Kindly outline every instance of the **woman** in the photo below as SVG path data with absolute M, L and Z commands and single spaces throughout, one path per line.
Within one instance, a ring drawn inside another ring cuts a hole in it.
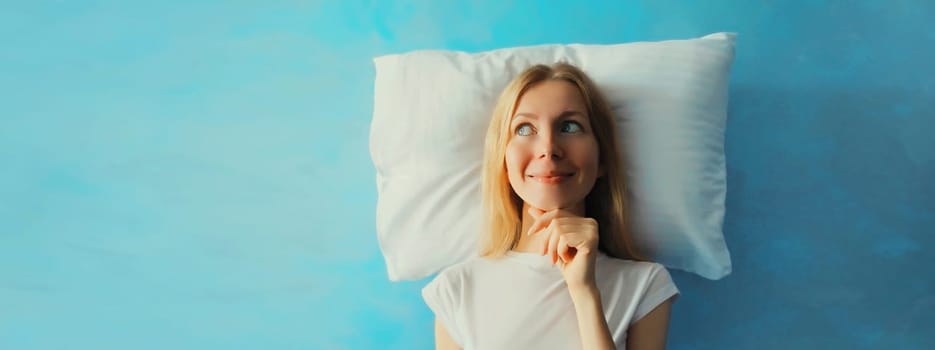
M 671 305 L 679 293 L 664 266 L 642 260 L 631 243 L 626 220 L 626 191 L 613 118 L 608 106 L 595 85 L 580 69 L 565 63 L 532 66 L 509 83 L 498 99 L 486 137 L 483 176 L 483 199 L 486 237 L 480 257 L 445 268 L 423 290 L 423 298 L 436 315 L 435 330 L 437 349 L 664 349 Z

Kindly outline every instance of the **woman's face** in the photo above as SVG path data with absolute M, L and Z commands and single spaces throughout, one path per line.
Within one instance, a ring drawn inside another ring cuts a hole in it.
M 603 170 L 599 163 L 599 146 L 591 128 L 584 99 L 576 86 L 569 82 L 557 80 L 550 80 L 533 85 L 521 97 L 510 125 L 511 136 L 506 149 L 506 164 L 509 180 L 513 189 L 526 204 L 544 210 L 575 207 L 582 202 L 593 187 L 597 178 L 603 175 Z

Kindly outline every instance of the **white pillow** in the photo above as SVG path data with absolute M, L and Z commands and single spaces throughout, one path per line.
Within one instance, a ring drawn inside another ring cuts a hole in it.
M 481 170 L 484 138 L 496 98 L 510 80 L 531 64 L 564 61 L 577 65 L 597 83 L 607 97 L 617 120 L 630 188 L 631 214 L 635 241 L 643 255 L 670 268 L 681 269 L 711 279 L 720 279 L 731 272 L 730 256 L 722 234 L 726 190 L 724 144 L 729 71 L 734 57 L 735 33 L 717 33 L 695 39 L 603 45 L 550 45 L 510 48 L 472 54 L 452 51 L 421 51 L 376 57 L 375 101 L 370 136 L 370 153 L 376 169 L 378 196 L 376 221 L 378 238 L 391 281 L 420 279 L 477 254 L 481 220 Z

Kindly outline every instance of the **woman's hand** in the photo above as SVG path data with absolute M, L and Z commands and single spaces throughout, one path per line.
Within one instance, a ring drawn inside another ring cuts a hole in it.
M 575 309 L 583 349 L 614 349 L 615 344 L 605 318 L 600 293 L 595 282 L 595 266 L 599 241 L 597 221 L 592 218 L 580 217 L 570 212 L 557 209 L 546 212 L 535 208 L 530 208 L 529 212 L 535 221 L 527 234 L 547 234 L 548 242 L 542 254 L 550 254 L 553 264 L 558 263 L 569 290 Z
M 548 242 L 542 251 L 542 255 L 550 254 L 553 264 L 559 263 L 559 267 L 569 289 L 587 288 L 596 286 L 595 279 L 595 264 L 599 240 L 598 233 L 598 223 L 594 218 L 580 217 L 570 212 L 559 209 L 544 211 L 532 207 L 528 211 L 535 221 L 526 234 L 546 234 Z

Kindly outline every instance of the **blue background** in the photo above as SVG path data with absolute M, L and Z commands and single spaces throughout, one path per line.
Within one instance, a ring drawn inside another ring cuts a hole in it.
M 734 274 L 717 282 L 672 270 L 683 294 L 673 310 L 669 341 L 670 349 L 935 349 L 935 273 L 932 268 L 935 218 L 935 3 L 928 1 L 634 1 L 539 4 L 530 1 L 400 2 L 356 1 L 151 1 L 72 1 L 4 3 L 0 17 L 0 349 L 431 349 L 432 317 L 418 293 L 425 281 L 388 283 L 375 235 L 376 188 L 368 151 L 374 72 L 371 57 L 426 48 L 477 51 L 509 46 L 551 43 L 612 43 L 694 37 L 722 30 L 740 33 L 732 76 L 726 144 L 729 188 L 725 234 L 733 256 Z

